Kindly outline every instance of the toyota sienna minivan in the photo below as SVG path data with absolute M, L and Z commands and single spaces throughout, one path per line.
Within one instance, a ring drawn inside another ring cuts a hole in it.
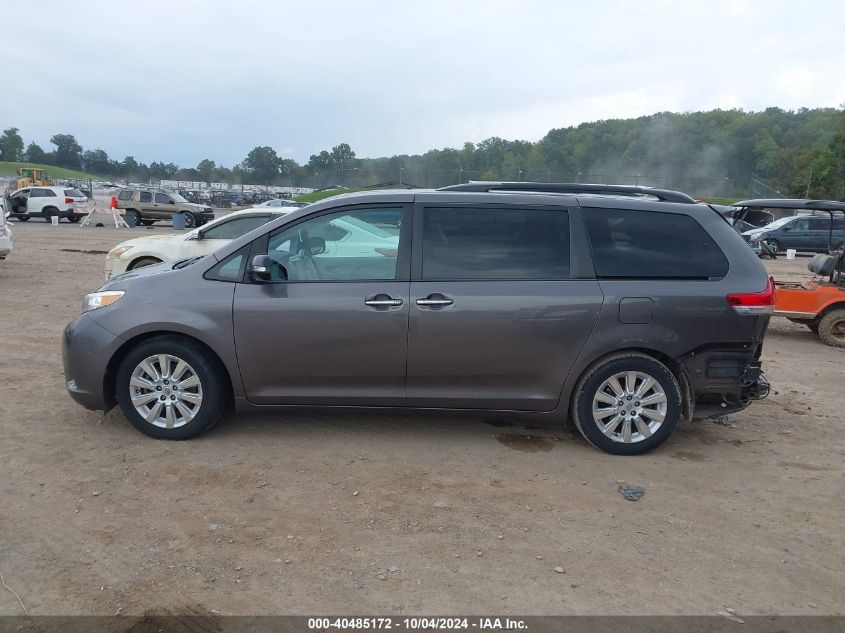
M 533 183 L 470 183 L 437 190 L 367 192 L 334 197 L 283 216 L 229 243 L 211 255 L 151 266 L 118 276 L 84 299 L 82 314 L 67 326 L 63 339 L 64 368 L 69 395 L 86 408 L 106 411 L 118 404 L 133 427 L 154 438 L 185 439 L 207 430 L 233 405 L 236 410 L 303 407 L 344 407 L 508 411 L 571 421 L 591 444 L 612 454 L 641 454 L 665 442 L 680 420 L 714 416 L 740 410 L 769 392 L 760 364 L 762 343 L 773 304 L 774 287 L 756 256 L 717 211 L 679 192 L 623 186 Z

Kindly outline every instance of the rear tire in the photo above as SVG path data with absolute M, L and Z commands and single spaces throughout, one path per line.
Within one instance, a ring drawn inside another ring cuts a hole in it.
M 141 215 L 138 211 L 132 210 L 127 210 L 124 214 L 124 220 L 131 227 L 137 227 L 141 221 Z
M 650 356 L 635 352 L 624 352 L 603 359 L 590 368 L 578 382 L 572 398 L 572 415 L 574 423 L 584 438 L 594 446 L 608 453 L 619 455 L 636 455 L 646 453 L 666 441 L 681 419 L 681 400 L 680 387 L 674 375 L 664 364 Z
M 82 216 L 83 215 L 72 213 L 71 214 L 67 216 L 67 218 L 68 222 L 73 223 L 77 223 L 81 220 Z
M 183 440 L 196 436 L 211 427 L 222 417 L 230 402 L 230 389 L 226 374 L 219 361 L 196 342 L 174 335 L 167 335 L 140 342 L 123 358 L 116 375 L 116 398 L 127 419 L 136 429 L 149 436 L 159 439 Z
M 827 313 L 820 320 L 818 326 L 818 334 L 821 340 L 827 345 L 832 347 L 845 348 L 845 309 L 838 309 Z
M 778 240 L 774 239 L 767 239 L 763 241 L 767 243 L 772 247 L 772 248 L 776 254 L 780 252 L 781 252 L 781 245 Z

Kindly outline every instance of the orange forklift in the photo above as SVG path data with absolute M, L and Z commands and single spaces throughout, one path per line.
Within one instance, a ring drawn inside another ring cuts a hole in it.
M 845 251 L 842 247 L 842 236 L 834 234 L 835 219 L 837 226 L 845 214 L 845 202 L 795 199 L 755 199 L 734 203 L 738 210 L 733 217 L 741 220 L 751 209 L 787 209 L 809 215 L 829 218 L 829 227 L 827 237 L 827 254 L 817 254 L 807 263 L 813 278 L 799 283 L 780 281 L 775 281 L 776 288 L 774 314 L 804 325 L 819 336 L 824 343 L 830 346 L 845 348 L 845 268 Z M 754 247 L 752 237 L 744 233 L 744 238 Z

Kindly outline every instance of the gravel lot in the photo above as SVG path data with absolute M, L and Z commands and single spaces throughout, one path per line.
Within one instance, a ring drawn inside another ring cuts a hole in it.
M 0 573 L 32 614 L 142 614 L 152 607 L 159 613 L 304 614 L 324 613 L 713 614 L 726 606 L 742 614 L 845 614 L 845 393 L 843 389 L 845 350 L 826 347 L 804 327 L 774 318 L 767 340 L 764 366 L 774 388 L 770 398 L 730 418 L 728 427 L 709 422 L 683 424 L 662 448 L 641 458 L 610 457 L 591 448 L 569 428 L 533 428 L 523 419 L 390 414 L 301 414 L 240 416 L 189 443 L 154 442 L 133 430 L 117 409 L 105 416 L 80 409 L 65 393 L 60 356 L 61 329 L 79 310 L 81 296 L 102 284 L 104 252 L 136 231 L 13 222 L 15 249 L 0 265 L 2 355 L 0 369 Z M 776 276 L 801 276 L 806 260 L 768 263 Z M 22 613 L 16 596 L 0 587 L 0 615 Z M 627 502 L 616 489 L 620 480 L 645 487 L 645 497 Z

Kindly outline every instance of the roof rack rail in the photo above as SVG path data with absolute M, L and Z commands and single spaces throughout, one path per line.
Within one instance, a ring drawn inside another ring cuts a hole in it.
M 574 183 L 515 182 L 472 182 L 448 186 L 437 189 L 441 191 L 489 192 L 497 191 L 508 192 L 564 193 L 575 194 L 599 194 L 629 196 L 633 197 L 646 196 L 656 197 L 659 201 L 695 204 L 696 200 L 684 193 L 677 191 L 636 186 Z

